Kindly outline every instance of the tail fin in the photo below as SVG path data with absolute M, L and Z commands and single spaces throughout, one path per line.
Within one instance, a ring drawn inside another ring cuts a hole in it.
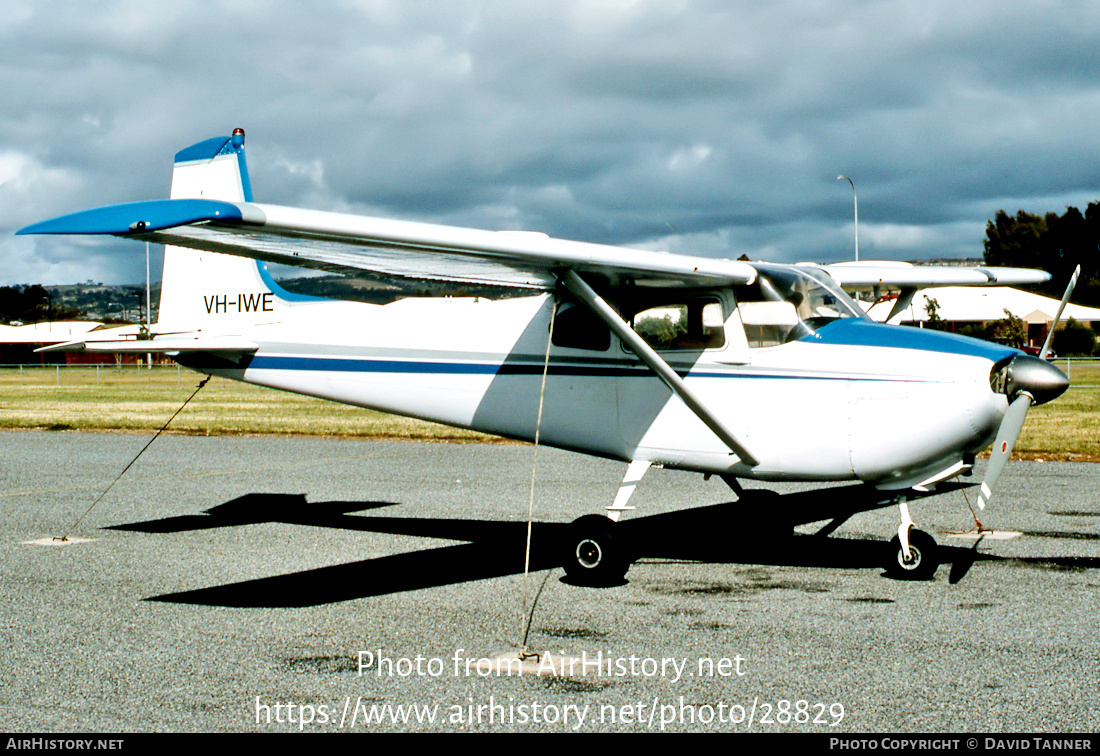
M 278 289 L 261 263 L 244 258 L 171 246 L 165 246 L 158 321 L 158 330 L 232 330 L 244 324 L 271 320 L 278 302 L 276 295 Z M 176 154 L 170 197 L 174 199 L 205 198 L 232 202 L 253 201 L 245 159 L 243 130 L 235 129 L 231 137 L 220 137 L 200 142 Z

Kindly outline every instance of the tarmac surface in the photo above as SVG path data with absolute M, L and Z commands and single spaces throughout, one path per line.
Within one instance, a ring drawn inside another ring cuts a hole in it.
M 826 539 L 812 536 L 853 497 L 847 488 L 823 503 L 798 494 L 809 486 L 767 486 L 788 495 L 740 502 L 719 479 L 653 469 L 639 486 L 622 531 L 642 554 L 619 586 L 596 588 L 569 585 L 553 563 L 553 547 L 566 522 L 603 509 L 614 497 L 626 465 L 545 449 L 538 451 L 531 576 L 522 576 L 533 453 L 532 447 L 368 442 L 348 440 L 163 436 L 77 525 L 73 526 L 150 437 L 64 432 L 0 433 L 0 495 L 2 539 L 0 722 L 12 732 L 559 731 L 606 732 L 1096 732 L 1100 706 L 1100 464 L 1011 462 L 982 521 L 990 528 L 1023 533 L 1009 540 L 952 538 L 974 524 L 959 490 L 912 504 L 913 517 L 940 542 L 945 562 L 930 582 L 886 578 L 882 567 L 899 520 L 896 507 L 854 513 Z M 528 646 L 559 660 L 576 659 L 564 675 L 507 674 L 507 668 L 479 668 L 476 660 L 515 650 L 531 614 Z M 49 542 L 72 528 L 67 545 Z

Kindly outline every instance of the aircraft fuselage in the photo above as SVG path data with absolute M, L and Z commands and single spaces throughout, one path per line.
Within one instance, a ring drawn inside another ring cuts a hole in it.
M 692 297 L 717 306 L 724 315 L 714 345 L 662 351 L 668 362 L 760 460 L 753 468 L 742 463 L 683 403 L 614 336 L 594 346 L 575 333 L 579 346 L 569 346 L 564 317 L 555 319 L 556 344 L 550 348 L 540 439 L 548 445 L 626 461 L 642 459 L 669 467 L 766 480 L 861 480 L 889 488 L 910 487 L 989 445 L 1007 407 L 1007 397 L 990 389 L 990 368 L 1018 351 L 988 343 L 909 327 L 888 326 L 857 318 L 837 321 L 803 338 L 752 349 L 732 291 L 692 292 Z M 514 438 L 533 440 L 551 317 L 550 295 L 507 299 L 404 299 L 385 305 L 329 301 L 277 302 L 266 322 L 257 322 L 240 332 L 260 345 L 258 351 L 236 366 L 213 355 L 191 355 L 180 360 L 195 368 L 243 381 Z M 675 298 L 657 293 L 648 296 L 656 303 Z

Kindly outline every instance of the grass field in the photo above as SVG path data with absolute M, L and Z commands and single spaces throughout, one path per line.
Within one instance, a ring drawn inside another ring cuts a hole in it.
M 160 428 L 194 390 L 202 376 L 186 369 L 170 366 L 138 369 L 132 365 L 121 368 L 106 366 L 0 368 L 0 429 L 33 429 L 123 431 L 154 431 Z M 503 442 L 491 436 L 215 378 L 197 396 L 173 421 L 168 431 L 198 434 L 265 434 L 342 436 L 364 438 L 458 442 Z M 1032 409 L 1015 450 L 1022 456 L 1100 461 L 1100 362 L 1071 362 L 1068 367 L 1072 388 L 1058 400 Z M 1066 361 L 1056 363 L 1066 372 Z
M 195 390 L 203 375 L 172 366 L 139 369 L 132 365 L 117 370 L 114 366 L 88 367 L 0 368 L 0 429 L 109 430 L 158 430 Z M 406 440 L 428 440 L 454 442 L 501 441 L 492 436 L 222 379 L 214 377 L 172 422 L 169 431 L 206 435 L 235 434 L 317 435 Z

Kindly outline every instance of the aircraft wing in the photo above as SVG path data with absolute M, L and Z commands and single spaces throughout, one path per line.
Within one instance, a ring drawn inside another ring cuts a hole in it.
M 1039 270 L 996 267 L 921 266 L 898 262 L 874 262 L 860 263 L 851 262 L 820 266 L 847 291 L 893 291 L 944 286 L 1014 286 L 1044 283 L 1051 278 L 1050 274 Z
M 604 276 L 613 283 L 698 286 L 747 284 L 755 281 L 756 269 L 743 262 L 554 239 L 540 233 L 479 230 L 253 203 L 192 199 L 177 199 L 133 203 L 96 209 L 52 219 L 20 230 L 17 234 L 105 234 L 347 274 L 367 271 L 399 278 L 460 282 L 550 290 L 565 270 Z
M 829 274 L 847 293 L 870 293 L 873 301 L 893 291 L 898 293 L 885 322 L 896 323 L 905 309 L 910 305 L 917 291 L 924 288 L 947 286 L 1014 286 L 1044 283 L 1051 278 L 1050 274 L 1041 270 L 995 267 L 919 266 L 904 262 L 880 261 L 876 262 L 849 262 L 818 266 Z

